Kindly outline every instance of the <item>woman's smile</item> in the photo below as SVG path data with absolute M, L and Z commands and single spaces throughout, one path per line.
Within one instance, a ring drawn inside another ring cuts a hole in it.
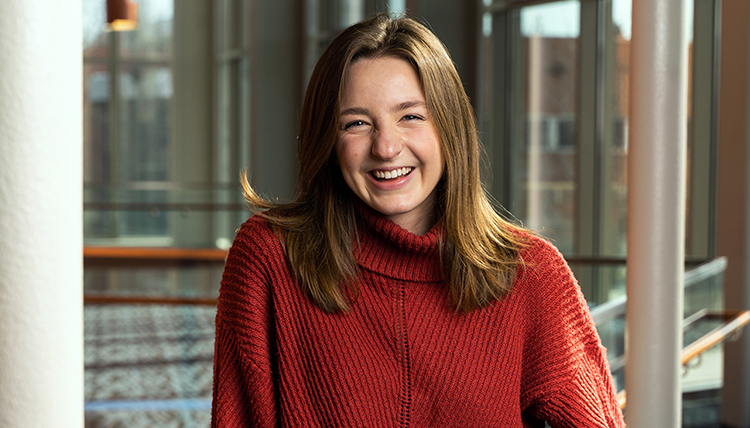
M 399 177 L 407 176 L 411 173 L 412 169 L 411 167 L 407 167 L 403 168 L 399 168 L 391 170 L 376 170 L 371 173 L 377 181 L 384 181 L 398 178 Z

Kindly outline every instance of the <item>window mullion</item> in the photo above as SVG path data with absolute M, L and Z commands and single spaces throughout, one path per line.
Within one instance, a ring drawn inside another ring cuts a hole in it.
M 107 202 L 112 203 L 118 202 L 118 191 L 120 180 L 120 170 L 119 166 L 120 156 L 120 111 L 121 102 L 119 80 L 119 41 L 120 33 L 110 31 L 107 35 L 109 39 L 108 62 L 109 77 L 108 130 L 108 137 L 109 155 L 107 159 L 108 165 L 108 177 L 105 190 L 107 195 Z M 119 236 L 119 211 L 109 210 L 109 231 L 108 236 L 114 238 Z
M 601 134 L 597 110 L 600 91 L 599 42 L 598 32 L 599 2 L 594 0 L 581 2 L 581 10 L 579 45 L 579 86 L 577 123 L 576 172 L 576 206 L 575 247 L 576 255 L 582 257 L 596 256 L 598 252 L 597 238 L 599 225 L 598 210 L 599 201 L 598 150 Z M 587 299 L 599 303 L 601 297 L 596 286 L 596 268 L 591 266 L 574 266 L 576 276 Z
M 686 255 L 706 259 L 715 255 L 715 239 L 714 235 L 715 213 L 716 150 L 718 91 L 718 53 L 716 32 L 719 24 L 718 1 L 694 1 L 694 16 L 692 97 L 691 104 L 692 108 L 691 139 L 689 171 L 689 199 L 687 231 L 688 245 Z

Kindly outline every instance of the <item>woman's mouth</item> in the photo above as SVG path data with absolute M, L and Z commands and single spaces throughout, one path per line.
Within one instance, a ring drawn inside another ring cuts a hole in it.
M 413 168 L 409 167 L 405 167 L 387 171 L 381 170 L 375 170 L 371 172 L 372 176 L 378 181 L 385 181 L 394 179 L 408 175 L 412 172 Z

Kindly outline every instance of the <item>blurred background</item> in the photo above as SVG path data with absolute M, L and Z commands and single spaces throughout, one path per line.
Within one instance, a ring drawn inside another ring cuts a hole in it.
M 237 228 L 249 215 L 241 196 L 238 178 L 245 169 L 257 192 L 286 201 L 294 195 L 296 174 L 295 139 L 305 84 L 321 51 L 341 29 L 377 11 L 408 14 L 427 24 L 447 45 L 474 106 L 487 154 L 485 181 L 489 193 L 521 223 L 554 241 L 571 264 L 594 314 L 619 388 L 623 389 L 629 79 L 631 26 L 631 0 L 492 1 L 402 0 L 139 0 L 137 29 L 125 32 L 107 31 L 105 0 L 83 0 L 85 386 L 87 427 L 207 427 L 210 415 L 215 304 L 225 255 Z M 695 0 L 689 15 L 688 190 L 686 260 L 685 346 L 723 325 L 725 259 L 717 256 L 716 207 L 721 1 Z M 722 345 L 703 350 L 687 367 L 683 383 L 683 427 L 718 427 L 724 372 Z

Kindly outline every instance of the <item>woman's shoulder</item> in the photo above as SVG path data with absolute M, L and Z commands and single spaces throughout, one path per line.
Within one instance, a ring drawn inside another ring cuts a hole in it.
M 276 234 L 272 225 L 268 218 L 268 214 L 264 212 L 251 215 L 236 231 L 237 237 L 245 238 L 249 238 L 254 240 L 259 239 L 264 240 L 270 238 L 275 238 Z
M 249 218 L 236 230 L 236 234 L 229 252 L 229 258 L 237 256 L 245 258 L 251 257 L 252 259 L 265 258 L 278 252 L 275 250 L 281 250 L 281 246 L 279 238 L 279 232 L 275 230 L 264 213 L 254 215 Z
M 251 232 L 260 231 L 271 230 L 271 226 L 269 221 L 267 212 L 260 212 L 252 215 L 242 223 L 240 230 L 250 231 Z
M 235 237 L 226 259 L 222 280 L 220 296 L 220 302 L 240 301 L 244 299 L 261 298 L 268 293 L 268 285 L 274 270 L 282 270 L 286 265 L 286 260 L 280 242 L 269 221 L 262 215 L 256 214 L 249 218 L 237 229 Z
M 520 263 L 519 270 L 520 275 L 516 278 L 532 282 L 538 285 L 552 283 L 559 285 L 564 282 L 567 283 L 575 283 L 575 280 L 567 262 L 559 249 L 555 246 L 553 242 L 542 236 L 526 231 L 522 231 L 522 238 L 523 243 L 520 249 L 519 254 Z
M 519 248 L 519 253 L 524 261 L 542 261 L 547 262 L 555 260 L 564 260 L 562 254 L 552 241 L 540 235 L 527 230 L 518 230 L 513 232 L 517 237 L 520 243 Z

